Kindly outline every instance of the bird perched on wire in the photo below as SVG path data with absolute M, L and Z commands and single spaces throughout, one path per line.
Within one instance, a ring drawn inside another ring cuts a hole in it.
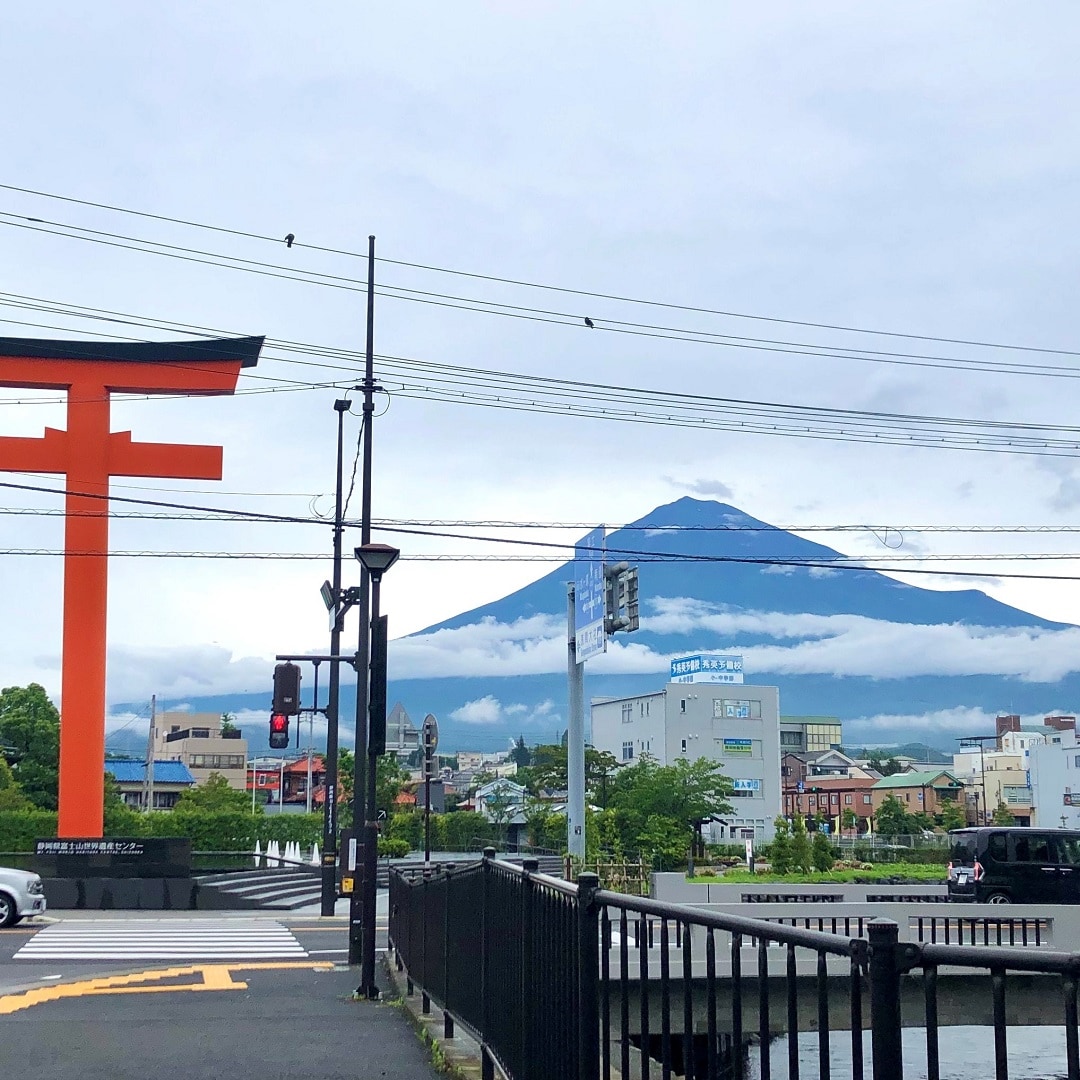
M 293 244 L 296 236 L 292 233 L 288 233 L 284 239 L 287 247 L 291 248 Z
M 585 317 L 584 320 L 585 325 L 590 328 L 594 328 L 594 323 L 590 317 Z

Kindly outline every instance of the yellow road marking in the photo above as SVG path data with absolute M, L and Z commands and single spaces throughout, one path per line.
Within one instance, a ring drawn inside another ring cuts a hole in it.
M 37 988 L 18 994 L 0 996 L 0 1015 L 8 1015 L 43 1003 L 84 996 L 203 991 L 244 990 L 249 984 L 232 979 L 233 972 L 289 969 L 332 970 L 334 966 L 331 961 L 307 961 L 303 962 L 278 962 L 207 964 L 153 970 L 130 974 L 98 978 L 65 984 Z M 185 978 L 200 976 L 202 981 L 167 986 L 147 985 L 169 979 Z

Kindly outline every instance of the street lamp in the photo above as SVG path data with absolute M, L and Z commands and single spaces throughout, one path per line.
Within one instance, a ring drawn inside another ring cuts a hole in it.
M 386 617 L 380 614 L 381 579 L 400 556 L 399 549 L 383 544 L 365 543 L 355 549 L 355 556 L 364 568 L 371 585 L 370 658 L 358 658 L 358 667 L 367 659 L 368 678 L 367 755 L 365 783 L 360 785 L 360 774 L 365 765 L 357 752 L 354 792 L 365 791 L 364 831 L 362 896 L 358 897 L 355 889 L 350 900 L 350 932 L 358 923 L 363 925 L 363 935 L 361 984 L 357 993 L 375 999 L 376 889 L 378 828 L 376 817 L 376 761 L 385 751 L 386 705 Z M 354 799 L 354 831 L 359 819 L 360 807 Z M 350 956 L 355 952 L 350 941 Z

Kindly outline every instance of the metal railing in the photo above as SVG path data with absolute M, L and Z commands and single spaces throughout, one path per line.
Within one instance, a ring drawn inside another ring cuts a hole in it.
M 941 1003 L 970 1014 L 973 990 L 955 981 L 976 974 L 989 977 L 996 1080 L 1008 1080 L 1007 972 L 1021 972 L 1014 994 L 1031 993 L 1045 1025 L 1056 995 L 1065 1029 L 1065 1058 L 1069 1080 L 1080 1080 L 1077 1034 L 1077 988 L 1080 954 L 1022 947 L 1042 942 L 1040 925 L 1001 934 L 1010 921 L 995 914 L 978 933 L 966 919 L 961 944 L 935 944 L 929 920 L 918 929 L 921 940 L 900 941 L 898 923 L 877 917 L 843 923 L 830 932 L 600 890 L 595 875 L 583 873 L 576 884 L 539 874 L 530 860 L 522 866 L 497 861 L 489 848 L 482 862 L 436 870 L 393 870 L 390 883 L 390 940 L 399 970 L 407 970 L 408 992 L 420 987 L 424 1013 L 434 1000 L 443 1010 L 444 1035 L 453 1037 L 455 1022 L 467 1027 L 481 1044 L 483 1078 L 494 1078 L 496 1066 L 511 1080 L 685 1077 L 695 1080 L 744 1080 L 749 1074 L 769 1080 L 783 1055 L 788 1080 L 805 1076 L 828 1080 L 835 1069 L 854 1080 L 903 1080 L 901 998 L 910 1026 L 926 1027 L 926 1059 L 918 1073 L 940 1080 L 939 1027 L 952 1020 L 938 1016 Z M 816 1032 L 816 1063 L 806 1062 L 806 1037 L 800 1031 Z M 1030 986 L 1032 973 L 1056 977 Z

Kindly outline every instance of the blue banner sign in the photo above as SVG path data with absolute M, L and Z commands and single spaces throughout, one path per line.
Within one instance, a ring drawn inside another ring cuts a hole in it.
M 576 659 L 579 664 L 592 656 L 605 652 L 606 647 L 606 636 L 604 632 L 605 598 L 604 558 L 605 528 L 600 526 L 589 533 L 575 545 L 575 641 Z
M 743 656 L 712 654 L 699 654 L 675 659 L 670 663 L 670 681 L 676 683 L 743 683 Z

